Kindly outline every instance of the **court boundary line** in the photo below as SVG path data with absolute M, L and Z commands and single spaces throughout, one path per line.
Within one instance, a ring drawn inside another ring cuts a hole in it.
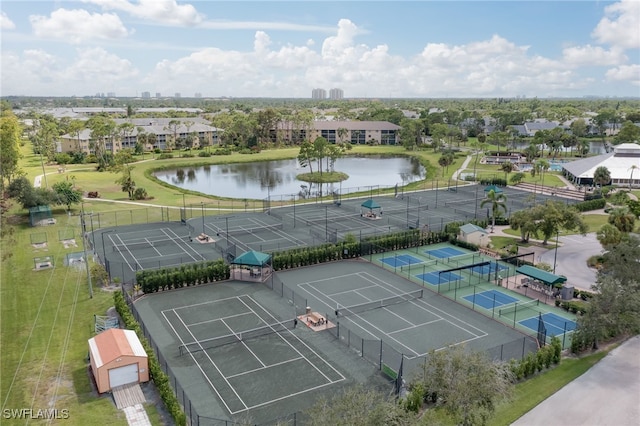
M 457 343 L 436 349 L 436 351 L 442 350 L 448 347 L 466 343 L 478 339 L 486 337 L 489 333 L 452 314 L 444 311 L 430 304 L 423 299 L 414 299 L 407 302 L 438 318 L 436 321 L 443 321 L 448 324 L 463 331 L 472 337 Z M 313 283 L 320 283 L 350 276 L 357 275 L 366 280 L 371 282 L 384 289 L 390 292 L 393 292 L 384 286 L 389 286 L 395 291 L 400 291 L 397 287 L 382 280 L 367 272 L 352 273 L 300 283 L 296 285 L 307 293 L 316 298 L 331 309 L 334 309 L 325 299 L 333 300 L 330 296 L 314 286 Z M 362 318 L 359 314 L 354 315 L 375 328 L 384 336 L 388 336 L 390 340 L 394 341 L 410 350 L 417 355 L 412 357 L 404 354 L 409 360 L 427 355 L 429 353 L 419 354 L 415 351 L 380 329 Z M 361 329 L 376 340 L 382 340 L 359 324 L 350 320 L 350 323 Z M 309 287 L 322 296 L 319 297 L 305 287 Z M 391 293 L 397 296 L 399 293 Z M 381 284 L 375 282 L 377 279 Z M 464 324 L 467 328 L 464 327 L 460 324 Z M 356 290 L 351 290 L 347 292 L 352 292 Z M 397 334 L 397 330 L 392 332 Z M 416 284 L 410 281 L 414 286 Z M 471 331 L 472 328 L 476 332 Z
M 161 312 L 163 316 L 183 346 L 187 344 L 178 334 L 172 323 L 164 313 L 171 310 L 194 340 L 192 343 L 199 343 L 177 310 L 235 299 L 241 303 L 249 311 L 232 315 L 234 317 L 251 314 L 258 318 L 264 325 L 272 328 L 281 340 L 285 342 L 298 356 L 273 364 L 267 365 L 248 347 L 246 342 L 239 339 L 238 343 L 242 343 L 245 348 L 262 366 L 254 369 L 231 375 L 225 375 L 202 346 L 199 345 L 209 361 L 231 389 L 240 402 L 246 408 L 232 411 L 225 400 L 204 370 L 199 361 L 194 357 L 193 353 L 189 352 L 192 359 L 227 410 L 232 415 L 247 411 L 315 390 L 346 380 L 340 372 L 290 330 L 285 330 L 336 373 L 340 378 L 336 380 L 332 380 L 308 359 L 290 342 L 282 336 L 281 332 L 276 331 L 271 325 L 241 298 L 245 297 L 249 299 L 275 320 L 276 318 L 259 303 L 248 294 L 244 294 L 215 300 L 163 310 Z M 270 369 L 272 367 L 277 367 L 300 360 L 302 359 L 320 374 L 324 378 L 325 383 L 307 388 L 301 391 L 289 394 L 257 404 L 248 406 L 240 396 L 237 389 L 230 383 L 229 379 Z M 238 334 L 223 320 L 231 316 L 226 316 L 208 321 L 220 321 L 234 334 Z M 201 322 L 192 324 L 201 324 Z

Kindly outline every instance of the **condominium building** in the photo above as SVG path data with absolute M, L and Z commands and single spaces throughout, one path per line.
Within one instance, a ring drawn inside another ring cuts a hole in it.
M 312 90 L 312 99 L 317 100 L 327 99 L 327 93 L 325 89 L 319 88 L 317 88 Z
M 335 100 L 343 99 L 344 95 L 344 93 L 342 89 L 336 88 L 332 88 L 331 90 L 330 88 L 329 97 L 330 99 Z

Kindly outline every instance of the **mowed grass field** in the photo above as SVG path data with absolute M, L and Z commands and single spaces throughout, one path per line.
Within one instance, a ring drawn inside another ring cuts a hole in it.
M 65 249 L 58 239 L 58 231 L 68 232 L 71 227 L 80 235 L 79 218 L 62 214 L 57 215 L 57 224 L 47 227 L 31 228 L 18 207 L 14 206 L 8 213 L 9 229 L 3 228 L 1 273 L 0 277 L 1 317 L 0 332 L 2 424 L 27 424 L 26 420 L 11 419 L 20 414 L 9 414 L 11 410 L 33 409 L 35 414 L 39 410 L 53 409 L 67 410 L 68 419 L 52 420 L 52 424 L 85 425 L 89 424 L 120 425 L 127 424 L 124 414 L 116 409 L 110 397 L 99 397 L 92 391 L 91 378 L 87 368 L 88 339 L 93 336 L 94 315 L 105 315 L 107 308 L 112 305 L 112 293 L 96 288 L 93 298 L 89 298 L 87 273 L 63 265 L 67 253 L 82 250 L 78 237 L 78 248 Z M 52 256 L 55 268 L 34 271 L 34 257 Z M 35 250 L 30 243 L 32 233 L 39 233 L 38 240 L 45 232 L 48 243 L 47 250 Z M 43 420 L 34 419 L 28 423 L 45 424 Z

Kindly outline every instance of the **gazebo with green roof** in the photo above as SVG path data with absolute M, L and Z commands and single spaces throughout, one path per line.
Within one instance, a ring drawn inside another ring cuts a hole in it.
M 254 251 L 248 251 L 235 258 L 231 263 L 230 278 L 234 280 L 256 282 L 263 282 L 270 277 L 272 272 L 271 261 L 272 258 L 270 254 Z

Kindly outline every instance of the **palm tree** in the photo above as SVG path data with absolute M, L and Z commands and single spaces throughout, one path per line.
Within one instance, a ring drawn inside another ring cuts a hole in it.
M 509 173 L 513 172 L 515 170 L 515 166 L 511 161 L 507 161 L 503 163 L 502 163 L 500 167 L 500 168 L 505 174 L 505 182 L 506 180 L 507 182 Z
M 593 178 L 593 182 L 597 185 L 601 187 L 606 185 L 607 184 L 611 181 L 611 176 L 609 170 L 604 166 L 600 166 L 595 170 Z
M 639 168 L 638 166 L 634 165 L 633 164 L 630 168 L 631 172 L 629 182 L 629 189 L 630 191 L 632 187 L 633 177 L 634 170 Z
M 633 232 L 635 225 L 636 216 L 632 213 L 630 211 L 628 207 L 619 207 L 614 209 L 613 209 L 609 215 L 608 220 L 609 224 L 615 226 L 620 232 L 624 233 L 628 233 Z
M 500 214 L 500 210 L 504 210 L 505 214 L 507 210 L 506 203 L 507 198 L 505 194 L 501 192 L 497 192 L 492 189 L 487 193 L 487 197 L 480 204 L 481 209 L 487 204 L 491 204 L 492 216 L 492 221 L 491 232 L 493 232 L 495 227 L 495 221 L 496 217 Z

